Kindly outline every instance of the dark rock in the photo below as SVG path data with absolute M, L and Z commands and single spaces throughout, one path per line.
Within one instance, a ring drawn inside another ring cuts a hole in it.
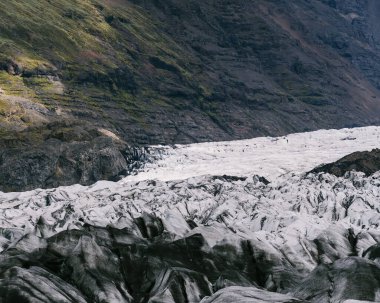
M 133 148 L 129 147 L 124 143 L 113 140 L 112 138 L 99 136 L 87 141 L 80 142 L 74 141 L 69 143 L 54 139 L 50 139 L 46 141 L 40 146 L 25 148 L 11 148 L 0 151 L 0 191 L 21 191 L 30 190 L 36 188 L 51 188 L 76 184 L 89 185 L 101 180 L 115 180 L 120 176 L 126 176 L 141 165 L 144 161 L 144 148 Z
M 375 149 L 369 152 L 356 152 L 344 157 L 338 161 L 320 166 L 311 171 L 313 173 L 318 173 L 323 172 L 332 174 L 341 177 L 347 172 L 353 171 L 362 172 L 369 176 L 380 170 L 380 149 Z

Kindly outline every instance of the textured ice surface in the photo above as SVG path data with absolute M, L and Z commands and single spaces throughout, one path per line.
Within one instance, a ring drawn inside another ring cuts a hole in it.
M 106 291 L 97 293 L 98 298 L 119 302 L 122 295 L 126 303 L 131 297 L 123 283 L 117 287 L 103 277 L 109 255 L 115 251 L 113 241 L 122 241 L 122 245 L 148 245 L 146 238 L 158 247 L 146 251 L 151 252 L 172 250 L 171 246 L 197 247 L 217 264 L 225 254 L 231 253 L 231 260 L 239 259 L 240 254 L 250 262 L 252 256 L 265 271 L 255 276 L 266 290 L 287 291 L 308 275 L 309 282 L 300 285 L 294 293 L 295 297 L 313 302 L 340 302 L 344 299 L 376 299 L 380 297 L 380 281 L 375 280 L 380 270 L 376 257 L 380 235 L 380 172 L 368 177 L 361 173 L 351 172 L 340 178 L 327 174 L 304 174 L 317 165 L 335 160 L 352 152 L 379 148 L 380 127 L 368 127 L 355 129 L 320 131 L 277 138 L 259 138 L 250 140 L 171 147 L 157 147 L 150 149 L 158 160 L 147 164 L 142 171 L 119 182 L 100 182 L 88 187 L 78 185 L 45 190 L 40 189 L 22 193 L 0 193 L 0 263 L 13 265 L 14 255 L 21 252 L 20 260 L 31 258 L 46 249 L 50 251 L 57 244 L 56 252 L 65 255 L 52 263 L 68 259 L 63 266 L 79 261 L 78 270 L 86 273 L 89 266 L 101 272 L 99 283 L 104 283 Z M 211 281 L 214 288 L 221 289 L 203 302 L 225 302 L 257 300 L 265 302 L 297 302 L 291 295 L 285 296 L 258 291 L 245 277 L 237 277 L 239 287 L 225 289 L 232 285 L 229 280 L 206 278 L 199 268 L 186 267 L 181 260 L 177 262 L 185 268 L 172 267 L 169 271 L 158 274 L 151 298 L 160 302 L 176 302 L 174 289 L 179 281 L 188 288 L 184 293 L 199 298 L 211 292 Z M 7 273 L 11 285 L 14 278 L 23 286 L 24 277 L 48 280 L 55 285 L 61 283 L 58 277 L 46 278 L 50 274 L 39 268 L 26 268 Z M 101 231 L 95 229 L 106 228 L 123 231 L 119 238 L 112 238 L 107 230 Z M 66 290 L 82 300 L 81 293 L 67 284 Z M 76 288 L 90 293 L 94 290 L 76 281 Z M 80 240 L 71 253 L 65 250 L 65 244 L 76 245 L 76 237 Z M 359 267 L 370 282 L 354 275 Z M 7 279 L 0 286 L 9 291 Z M 354 287 L 367 287 L 364 294 Z M 268 185 L 260 176 L 264 176 L 271 181 Z M 82 259 L 81 254 L 85 256 L 86 264 L 81 264 Z M 119 270 L 119 263 L 115 261 L 115 271 Z M 153 255 L 153 264 L 159 260 Z M 165 286 L 174 285 L 172 291 Z M 173 258 L 182 259 L 177 253 Z M 136 233 L 136 224 L 140 226 Z M 323 283 L 317 281 L 323 277 Z
M 39 219 L 52 225 L 52 233 L 75 226 L 81 222 L 105 225 L 116 222 L 123 216 L 137 216 L 143 212 L 156 212 L 164 214 L 168 211 L 178 211 L 188 218 L 195 218 L 200 222 L 215 221 L 218 216 L 224 216 L 223 223 L 244 232 L 255 231 L 277 232 L 290 229 L 293 233 L 297 228 L 310 237 L 315 235 L 328 224 L 338 221 L 342 224 L 375 228 L 378 220 L 379 198 L 378 179 L 354 175 L 350 178 L 337 178 L 330 176 L 304 178 L 301 173 L 308 171 L 317 165 L 335 160 L 354 151 L 369 150 L 380 146 L 380 127 L 361 128 L 337 130 L 324 130 L 308 133 L 293 134 L 286 137 L 276 138 L 259 138 L 240 141 L 197 144 L 182 146 L 159 148 L 161 160 L 147 164 L 142 172 L 116 183 L 103 181 L 88 187 L 78 185 L 45 190 L 37 190 L 20 193 L 0 193 L 0 226 L 19 228 L 25 232 L 34 228 Z M 214 179 L 202 175 L 222 175 L 251 176 L 245 181 L 233 181 L 222 179 Z M 273 182 L 267 186 L 263 186 L 253 174 L 263 175 Z
M 279 176 L 290 172 L 296 173 L 309 171 L 318 165 L 335 161 L 346 155 L 356 151 L 365 151 L 380 147 L 380 127 L 366 127 L 362 128 L 335 130 L 321 130 L 313 132 L 293 134 L 279 138 L 266 137 L 226 142 L 218 142 L 184 145 L 177 145 L 173 147 L 157 147 L 163 155 L 162 160 L 146 165 L 144 170 L 137 175 L 128 177 L 124 180 L 140 180 L 153 179 L 166 180 L 185 179 L 191 177 L 203 175 L 231 175 L 242 176 L 254 174 L 260 175 L 272 180 Z
M 71 227 L 79 222 L 106 225 L 118 221 L 120 217 L 137 216 L 143 212 L 157 212 L 163 214 L 169 211 L 178 211 L 187 218 L 194 218 L 201 222 L 212 220 L 223 214 L 225 222 L 243 231 L 251 230 L 273 232 L 287 228 L 296 229 L 307 232 L 309 237 L 316 234 L 329 223 L 338 221 L 342 224 L 375 228 L 379 218 L 378 209 L 379 194 L 377 177 L 364 178 L 360 174 L 345 178 L 337 178 L 330 176 L 304 178 L 302 174 L 320 164 L 329 162 L 355 151 L 369 150 L 380 146 L 380 127 L 367 127 L 354 129 L 332 130 L 324 130 L 308 133 L 293 134 L 286 137 L 274 138 L 259 138 L 240 141 L 197 144 L 173 147 L 161 147 L 155 152 L 160 154 L 161 159 L 146 165 L 144 170 L 117 183 L 102 181 L 87 187 L 79 185 L 19 193 L 0 193 L 0 226 L 19 228 L 24 231 L 30 231 L 40 219 L 52 225 L 52 233 Z M 202 175 L 222 175 L 251 176 L 245 181 L 233 181 L 208 177 Z M 255 174 L 266 177 L 273 182 L 266 187 L 256 180 Z

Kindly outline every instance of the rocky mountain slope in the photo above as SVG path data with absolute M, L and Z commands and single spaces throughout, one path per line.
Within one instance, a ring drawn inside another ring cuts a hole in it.
M 41 183 L 56 184 L 49 179 L 60 180 L 62 185 L 73 184 L 72 180 L 81 180 L 83 170 L 73 171 L 64 181 L 53 174 L 60 169 L 61 158 L 71 160 L 66 155 L 76 151 L 74 158 L 80 157 L 81 145 L 75 143 L 84 141 L 89 151 L 83 153 L 85 158 L 91 156 L 92 150 L 98 148 L 105 131 L 123 142 L 121 150 L 127 145 L 184 143 L 249 138 L 264 135 L 281 135 L 289 132 L 363 125 L 380 124 L 379 57 L 380 28 L 377 16 L 380 6 L 377 0 L 349 1 L 305 0 L 232 0 L 203 1 L 159 0 L 152 1 L 136 0 L 65 0 L 57 2 L 46 0 L 10 0 L 0 3 L 0 156 L 2 164 L 13 161 L 9 155 L 18 155 L 21 170 L 27 170 L 29 164 L 36 168 L 34 176 L 45 175 Z M 35 185 L 22 181 L 16 190 L 28 189 Z M 40 167 L 50 170 L 49 177 Z
M 192 303 L 262 302 L 357 303 L 378 302 L 380 295 L 379 245 L 380 241 L 380 171 L 368 176 L 363 173 L 347 170 L 343 177 L 324 173 L 307 173 L 312 165 L 330 161 L 341 153 L 364 148 L 378 136 L 379 126 L 367 128 L 325 131 L 292 135 L 280 138 L 262 138 L 233 142 L 198 144 L 187 146 L 177 146 L 171 150 L 155 147 L 147 153 L 152 162 L 135 175 L 117 182 L 102 181 L 88 187 L 79 185 L 26 192 L 0 193 L 0 302 L 111 302 Z M 214 164 L 219 160 L 225 165 L 210 169 L 210 175 L 203 175 L 203 161 L 207 158 Z M 235 170 L 246 151 L 252 164 L 245 163 L 240 175 Z M 267 154 L 266 143 L 271 147 L 277 146 L 283 153 Z M 170 167 L 172 174 L 167 173 L 165 163 L 178 163 Z M 335 150 L 328 151 L 331 141 L 338 142 Z M 176 169 L 183 172 L 185 177 L 178 181 Z M 267 178 L 253 174 L 258 168 Z M 261 160 L 259 152 L 271 160 L 267 162 Z M 315 149 L 314 155 L 309 152 L 307 142 Z M 254 162 L 255 158 L 262 162 L 260 167 Z M 253 149 L 257 156 L 249 156 Z M 186 159 L 183 164 L 175 160 Z
M 97 0 L 73 1 L 10 0 L 0 3 L 0 120 L 2 145 L 23 141 L 25 131 L 36 141 L 47 139 L 38 135 L 42 124 L 44 129 L 52 121 L 69 121 L 61 130 L 70 134 L 67 124 L 73 121 L 88 121 L 96 127 L 107 128 L 129 143 L 179 143 L 244 138 L 262 135 L 280 135 L 289 132 L 379 123 L 379 57 L 380 29 L 377 16 L 380 6 L 377 0 L 352 1 L 302 0 L 282 1 L 244 0 L 191 1 Z

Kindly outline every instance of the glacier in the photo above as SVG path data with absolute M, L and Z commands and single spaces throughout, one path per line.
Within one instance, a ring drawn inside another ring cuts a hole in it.
M 140 170 L 118 182 L 101 181 L 91 186 L 73 186 L 17 193 L 0 193 L 0 302 L 108 302 L 316 302 L 375 302 L 380 300 L 380 173 L 369 176 L 354 171 L 338 177 L 325 173 L 308 173 L 316 166 L 336 160 L 352 152 L 368 150 L 379 147 L 380 126 L 294 134 L 277 138 L 257 138 L 248 140 L 169 146 L 153 146 L 148 149 L 150 160 Z

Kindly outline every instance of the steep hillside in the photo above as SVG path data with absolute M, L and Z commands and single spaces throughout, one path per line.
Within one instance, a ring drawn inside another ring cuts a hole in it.
M 68 0 L 56 2 L 44 0 L 20 1 L 11 0 L 0 3 L 0 86 L 3 91 L 1 98 L 1 129 L 19 130 L 51 119 L 55 116 L 71 116 L 75 119 L 86 120 L 114 131 L 129 142 L 144 143 L 162 143 L 200 141 L 250 137 L 262 134 L 274 134 L 327 127 L 361 125 L 379 122 L 380 103 L 378 97 L 380 63 L 379 56 L 380 29 L 376 16 L 380 4 L 376 1 L 362 1 L 353 5 L 351 1 L 288 1 L 238 0 L 198 1 L 88 0 L 82 1 Z
M 36 147 L 41 155 L 54 145 L 58 156 L 66 144 L 81 141 L 91 142 L 106 133 L 108 137 L 119 138 L 121 145 L 133 144 L 182 143 L 247 138 L 262 135 L 281 135 L 289 132 L 363 125 L 380 124 L 380 27 L 377 16 L 380 9 L 380 3 L 375 0 L 360 1 L 294 0 L 224 0 L 208 1 L 154 0 L 65 0 L 61 1 L 37 0 L 9 0 L 0 2 L 0 147 L 0 166 L 9 161 L 8 154 L 19 155 L 21 170 L 33 159 L 30 154 Z M 49 164 L 43 163 L 36 166 L 56 166 L 58 159 L 54 158 Z

